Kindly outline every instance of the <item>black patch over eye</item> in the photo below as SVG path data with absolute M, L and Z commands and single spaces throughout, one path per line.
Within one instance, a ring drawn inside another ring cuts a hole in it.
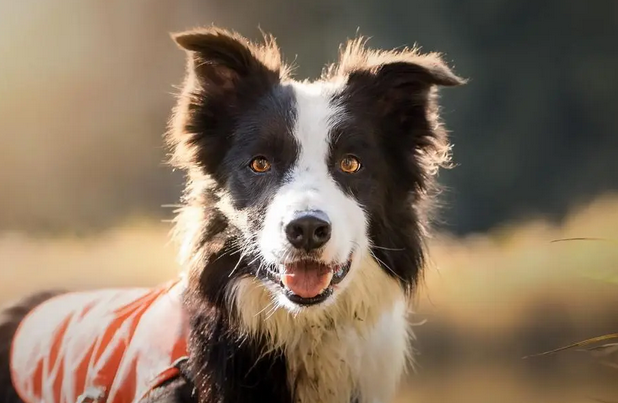
M 250 162 L 249 166 L 254 172 L 259 173 L 264 173 L 270 171 L 271 167 L 271 163 L 264 157 L 260 156 L 255 158 Z
M 339 164 L 339 168 L 342 172 L 351 174 L 357 172 L 361 169 L 362 165 L 360 161 L 356 156 L 352 155 L 346 155 L 340 160 Z

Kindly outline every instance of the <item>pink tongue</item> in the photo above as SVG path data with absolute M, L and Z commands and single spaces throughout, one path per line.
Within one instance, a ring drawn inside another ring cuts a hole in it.
M 312 298 L 318 296 L 330 283 L 333 276 L 333 272 L 328 266 L 313 262 L 301 262 L 287 265 L 286 266 L 286 271 L 281 278 L 283 284 L 295 294 L 303 298 Z

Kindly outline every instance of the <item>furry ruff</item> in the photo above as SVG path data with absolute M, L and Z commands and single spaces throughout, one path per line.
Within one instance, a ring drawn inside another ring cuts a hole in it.
M 177 34 L 174 39 L 187 55 L 187 73 L 167 135 L 172 164 L 187 173 L 187 186 L 174 233 L 180 245 L 180 259 L 188 277 L 185 304 L 191 318 L 190 363 L 199 402 L 387 402 L 393 397 L 409 356 L 408 300 L 417 285 L 424 260 L 424 241 L 429 234 L 430 212 L 437 192 L 436 175 L 440 167 L 449 165 L 450 145 L 439 115 L 437 87 L 463 84 L 437 53 L 423 54 L 416 49 L 389 51 L 370 50 L 361 38 L 342 45 L 338 63 L 326 67 L 321 78 L 313 82 L 293 80 L 272 37 L 265 37 L 263 44 L 255 44 L 235 33 L 211 27 Z

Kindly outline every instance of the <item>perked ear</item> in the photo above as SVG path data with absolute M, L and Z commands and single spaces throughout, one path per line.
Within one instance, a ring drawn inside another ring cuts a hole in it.
M 253 104 L 274 87 L 286 76 L 287 70 L 281 59 L 280 52 L 272 37 L 265 36 L 264 44 L 253 43 L 236 33 L 213 27 L 189 31 L 173 35 L 175 42 L 187 52 L 188 60 L 187 74 L 173 114 L 166 140 L 172 151 L 171 160 L 172 165 L 185 169 L 201 167 L 207 172 L 213 172 L 220 163 L 224 155 L 230 136 L 234 129 L 235 122 L 241 111 Z
M 279 49 L 271 36 L 264 36 L 264 44 L 256 44 L 251 42 L 237 33 L 213 27 L 193 30 L 171 35 L 178 46 L 188 52 L 189 68 L 189 74 L 194 74 L 198 84 L 208 91 L 231 90 L 244 79 L 249 79 L 255 84 L 272 85 L 279 81 L 287 72 L 282 62 Z
M 328 79 L 345 78 L 349 88 L 354 88 L 354 91 L 368 91 L 375 104 L 377 111 L 386 114 L 397 111 L 405 114 L 407 108 L 423 106 L 426 102 L 431 102 L 432 88 L 436 86 L 459 86 L 467 81 L 459 77 L 446 65 L 438 53 L 423 54 L 416 48 L 407 48 L 391 51 L 380 51 L 366 48 L 364 39 L 360 38 L 349 42 L 341 50 L 338 64 L 330 67 L 325 73 Z
M 348 42 L 340 51 L 340 56 L 338 64 L 327 71 L 328 76 L 347 76 L 360 72 L 366 72 L 376 76 L 398 72 L 399 78 L 413 80 L 427 85 L 455 86 L 465 84 L 467 81 L 455 75 L 442 59 L 440 54 L 435 52 L 423 54 L 416 48 L 404 48 L 400 50 L 386 51 L 372 50 L 365 47 L 366 39 L 360 38 Z

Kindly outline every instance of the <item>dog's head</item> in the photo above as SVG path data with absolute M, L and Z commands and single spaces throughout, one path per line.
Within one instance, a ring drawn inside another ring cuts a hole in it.
M 234 33 L 212 28 L 175 35 L 176 42 L 188 52 L 188 72 L 172 123 L 169 138 L 173 150 L 172 163 L 188 171 L 189 183 L 180 229 L 186 248 L 185 257 L 204 286 L 218 296 L 236 279 L 249 276 L 260 280 L 280 303 L 292 309 L 335 301 L 350 283 L 363 276 L 363 263 L 370 259 L 409 290 L 416 281 L 423 259 L 423 242 L 427 213 L 427 202 L 433 192 L 435 171 L 449 159 L 449 144 L 438 117 L 435 87 L 460 85 L 463 81 L 451 72 L 437 54 L 420 54 L 415 48 L 387 52 L 367 50 L 361 40 L 350 41 L 341 51 L 339 63 L 328 67 L 320 80 L 311 83 L 292 80 L 271 37 L 259 46 Z

